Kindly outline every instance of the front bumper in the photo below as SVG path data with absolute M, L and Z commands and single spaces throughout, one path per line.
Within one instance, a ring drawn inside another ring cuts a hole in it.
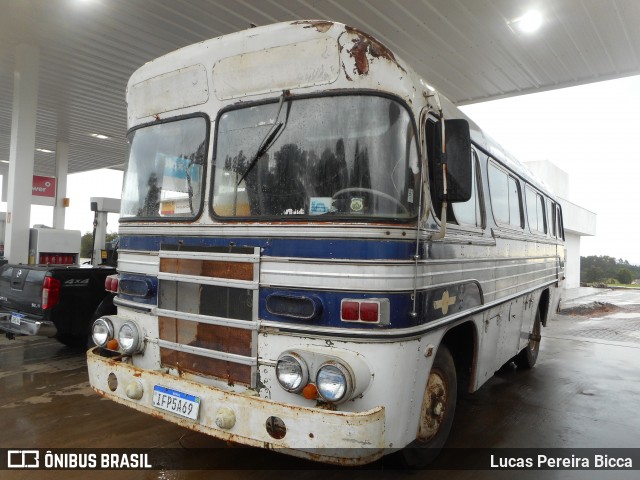
M 26 316 L 15 316 L 14 312 L 0 311 L 0 330 L 4 331 L 9 334 L 18 335 L 37 335 L 51 337 L 55 336 L 58 331 L 52 321 L 46 321 L 38 319 L 30 318 Z
M 343 412 L 289 405 L 251 395 L 226 391 L 157 371 L 144 370 L 123 362 L 120 357 L 110 358 L 100 356 L 100 349 L 96 347 L 87 352 L 89 377 L 92 388 L 102 396 L 135 409 L 226 441 L 257 447 L 276 449 L 283 453 L 312 460 L 341 465 L 357 465 L 369 463 L 384 455 L 384 440 L 385 410 L 381 405 L 365 412 Z M 152 403 L 154 385 L 159 385 L 200 397 L 200 411 L 197 420 L 192 420 L 155 408 Z M 284 437 L 276 439 L 269 434 L 266 427 L 271 417 L 278 417 L 287 428 Z M 233 414 L 234 424 L 221 429 L 216 422 L 222 411 L 227 419 L 230 410 Z M 113 375 L 110 389 L 109 378 L 112 373 L 117 379 L 117 385 L 114 390 Z M 132 399 L 126 394 L 136 391 L 139 399 Z

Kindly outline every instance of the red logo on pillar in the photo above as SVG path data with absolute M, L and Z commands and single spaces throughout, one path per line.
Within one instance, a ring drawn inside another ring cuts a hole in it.
M 56 177 L 49 177 L 33 175 L 32 193 L 34 196 L 49 197 L 55 197 L 56 181 Z

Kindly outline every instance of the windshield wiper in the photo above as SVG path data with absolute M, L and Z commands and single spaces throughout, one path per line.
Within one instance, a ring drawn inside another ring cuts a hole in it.
M 286 124 L 283 122 L 279 122 L 274 124 L 264 137 L 254 156 L 253 156 L 246 169 L 238 181 L 236 187 L 246 178 L 257 162 L 260 157 L 262 157 L 271 146 L 277 137 L 282 128 Z M 283 91 L 280 100 L 277 114 L 275 118 L 276 120 L 279 118 L 282 108 L 286 92 Z

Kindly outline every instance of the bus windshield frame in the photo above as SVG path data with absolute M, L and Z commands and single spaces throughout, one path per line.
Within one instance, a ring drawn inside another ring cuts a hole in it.
M 415 121 L 410 109 L 396 96 L 350 92 L 330 95 L 283 97 L 274 101 L 239 105 L 221 111 L 216 122 L 216 133 L 210 202 L 211 214 L 218 219 L 240 221 L 373 221 L 410 222 L 417 218 L 419 208 L 420 164 Z
M 129 149 L 123 184 L 120 218 L 122 222 L 139 221 L 192 221 L 202 214 L 210 129 L 209 117 L 203 113 L 194 115 L 182 116 L 138 126 L 128 132 L 127 136 Z

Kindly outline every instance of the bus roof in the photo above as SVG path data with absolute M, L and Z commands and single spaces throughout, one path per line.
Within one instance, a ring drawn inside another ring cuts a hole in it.
M 315 93 L 331 90 L 354 89 L 376 90 L 401 97 L 418 114 L 427 103 L 434 109 L 433 95 L 434 89 L 405 62 L 381 42 L 361 30 L 341 23 L 323 20 L 300 20 L 284 22 L 248 29 L 200 42 L 169 53 L 145 64 L 132 74 L 127 87 L 128 119 L 129 128 L 161 118 L 196 111 L 205 103 L 213 101 L 218 109 L 242 101 L 270 98 L 287 89 L 294 94 Z M 473 141 L 484 150 L 541 190 L 550 193 L 545 185 L 444 96 L 438 95 L 445 118 L 464 118 L 470 122 Z

